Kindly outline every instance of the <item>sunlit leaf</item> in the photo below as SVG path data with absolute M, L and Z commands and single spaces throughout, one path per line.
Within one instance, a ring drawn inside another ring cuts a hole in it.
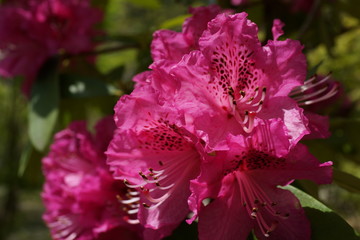
M 159 28 L 162 29 L 171 29 L 177 27 L 182 26 L 183 23 L 185 19 L 191 16 L 190 14 L 185 14 L 187 15 L 181 15 L 167 20 L 161 24 Z
M 282 188 L 289 190 L 300 200 L 301 204 L 305 211 L 307 216 L 311 223 L 312 234 L 311 239 L 314 240 L 336 240 L 340 239 L 353 240 L 359 240 L 360 238 L 349 224 L 337 214 L 329 208 L 322 203 L 317 200 L 304 192 L 290 185 Z
M 29 105 L 29 136 L 32 144 L 38 151 L 44 151 L 50 139 L 57 120 L 59 109 L 58 111 L 59 103 L 59 87 L 57 69 L 58 63 L 58 59 L 54 58 L 50 58 L 43 66 L 39 72 L 38 76 L 32 87 L 31 97 Z

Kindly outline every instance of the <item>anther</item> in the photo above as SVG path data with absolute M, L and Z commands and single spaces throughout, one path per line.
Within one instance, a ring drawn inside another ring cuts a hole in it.
M 160 166 L 163 166 L 164 165 L 162 161 L 160 161 L 158 162 Z
M 144 180 L 148 180 L 149 179 L 145 176 L 147 175 L 144 175 L 140 170 L 139 174 Z
M 146 208 L 150 208 L 150 206 L 148 204 L 144 203 L 141 204 Z

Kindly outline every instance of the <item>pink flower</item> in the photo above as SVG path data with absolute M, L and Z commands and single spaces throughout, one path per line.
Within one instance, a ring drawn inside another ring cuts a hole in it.
M 192 122 L 199 135 L 212 148 L 221 148 L 221 142 L 225 140 L 229 133 L 235 135 L 247 133 L 252 131 L 256 119 L 275 119 L 280 118 L 284 123 L 291 142 L 295 144 L 306 134 L 308 134 L 307 120 L 297 102 L 287 96 L 293 88 L 303 84 L 306 74 L 306 64 L 305 57 L 302 53 L 302 47 L 298 41 L 288 39 L 283 41 L 276 40 L 282 33 L 281 22 L 275 21 L 273 31 L 275 40 L 271 40 L 263 47 L 258 39 L 258 30 L 256 25 L 248 19 L 246 13 L 240 13 L 234 15 L 220 14 L 208 23 L 208 27 L 199 39 L 199 50 L 194 50 L 183 56 L 180 62 L 169 67 L 166 60 L 155 62 L 151 67 L 155 73 L 147 77 L 147 83 L 162 92 L 166 92 L 163 97 L 174 102 L 177 108 L 183 110 L 186 115 Z
M 154 61 L 162 60 L 178 62 L 184 54 L 186 54 L 195 49 L 198 49 L 198 41 L 203 32 L 206 28 L 209 21 L 216 17 L 221 11 L 220 7 L 216 5 L 212 5 L 204 7 L 190 8 L 190 12 L 193 16 L 185 20 L 182 28 L 182 32 L 179 33 L 174 31 L 168 30 L 160 30 L 156 31 L 153 35 L 153 40 L 151 46 L 151 51 L 152 57 Z
M 117 126 L 117 130 L 107 152 L 108 162 L 116 179 L 122 179 L 129 188 L 136 189 L 139 193 L 130 201 L 140 202 L 137 215 L 141 224 L 148 228 L 157 229 L 160 235 L 164 236 L 169 235 L 174 228 L 186 217 L 189 212 L 187 200 L 190 195 L 190 180 L 196 178 L 199 172 L 201 156 L 201 146 L 194 135 L 182 128 L 186 121 L 182 113 L 177 111 L 170 103 L 163 102 L 162 97 L 148 85 L 139 85 L 130 96 L 124 96 L 120 99 L 115 108 L 115 119 Z
M 244 136 L 228 137 L 228 150 L 216 152 L 210 161 L 202 166 L 201 175 L 191 183 L 192 194 L 190 203 L 199 219 L 199 239 L 246 239 L 253 229 L 258 239 L 310 239 L 310 225 L 298 200 L 289 192 L 276 186 L 284 186 L 290 183 L 295 179 L 308 179 L 320 184 L 331 183 L 331 162 L 321 164 L 309 153 L 304 145 L 298 144 L 289 151 L 287 137 L 280 121 L 268 121 L 257 125 L 251 134 Z M 211 199 L 209 204 L 204 207 L 203 203 L 204 199 Z
M 90 50 L 95 46 L 91 38 L 97 33 L 93 29 L 94 24 L 101 20 L 101 12 L 97 9 L 91 7 L 88 0 L 38 0 L 34 1 L 15 1 L 11 4 L 6 4 L 0 7 L 0 75 L 6 77 L 12 77 L 20 75 L 26 78 L 26 91 L 29 92 L 31 84 L 36 76 L 37 72 L 46 59 L 60 52 L 64 51 L 71 54 L 76 54 L 81 52 Z
M 248 3 L 248 0 L 231 0 L 231 4 L 235 6 L 237 6 L 244 5 Z
M 68 128 L 56 134 L 54 142 L 49 153 L 43 160 L 43 168 L 45 180 L 42 196 L 46 209 L 43 217 L 49 228 L 54 239 L 63 240 L 75 239 L 84 240 L 100 239 L 105 240 L 116 239 L 141 239 L 142 228 L 138 225 L 132 225 L 127 222 L 132 219 L 130 205 L 120 201 L 130 194 L 136 194 L 135 190 L 130 190 L 121 182 L 113 179 L 105 162 L 104 152 L 106 148 L 105 143 L 100 141 L 109 141 L 112 136 L 115 127 L 112 118 L 106 118 L 97 124 L 97 134 L 95 138 L 86 130 L 86 123 L 82 121 L 72 123 Z M 128 209 L 124 213 L 123 207 Z

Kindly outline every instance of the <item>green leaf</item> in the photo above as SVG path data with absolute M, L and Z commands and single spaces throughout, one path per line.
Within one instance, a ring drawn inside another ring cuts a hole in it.
M 301 204 L 305 211 L 307 216 L 311 223 L 312 235 L 311 239 L 314 240 L 337 240 L 341 239 L 352 240 L 360 240 L 360 238 L 349 224 L 337 214 L 329 208 L 322 203 L 317 200 L 304 192 L 290 185 L 282 188 L 290 191 L 300 200 Z
M 59 59 L 55 58 L 50 58 L 43 66 L 40 70 L 36 79 L 32 87 L 31 97 L 29 105 L 29 133 L 30 141 L 37 150 L 44 151 L 52 135 L 57 119 L 59 111 L 59 89 L 57 69 Z
M 171 29 L 182 25 L 185 19 L 191 16 L 190 14 L 184 14 L 186 15 L 181 15 L 167 20 L 161 24 L 159 28 L 162 29 Z
M 335 183 L 341 187 L 351 192 L 360 193 L 360 179 L 352 175 L 342 171 L 334 168 L 333 176 L 334 180 Z
M 27 145 L 23 151 L 22 151 L 19 164 L 18 173 L 18 177 L 22 177 L 25 171 L 27 166 L 32 152 L 32 148 L 31 144 L 27 144 Z
M 62 75 L 60 84 L 61 90 L 61 96 L 64 98 L 86 98 L 103 96 L 116 95 L 121 95 L 121 91 L 110 85 L 98 79 L 92 77 L 76 75 Z

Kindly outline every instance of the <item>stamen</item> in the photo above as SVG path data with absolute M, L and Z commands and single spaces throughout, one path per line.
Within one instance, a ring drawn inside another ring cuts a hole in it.
M 239 187 L 241 199 L 240 199 L 248 213 L 250 217 L 256 221 L 261 231 L 265 237 L 269 237 L 271 232 L 276 228 L 278 221 L 272 222 L 271 226 L 268 224 L 263 216 L 262 211 L 266 211 L 274 216 L 276 212 L 271 206 L 266 203 L 271 202 L 264 191 L 261 189 L 255 181 L 251 180 L 251 177 L 244 174 L 240 172 L 235 172 L 235 176 Z M 262 209 L 256 206 L 252 206 L 251 209 L 247 203 L 248 202 L 252 202 L 257 205 L 261 202 Z M 275 206 L 277 204 L 270 204 Z
M 297 104 L 301 106 L 310 105 L 318 102 L 326 100 L 336 95 L 339 89 L 339 83 L 331 83 L 330 74 L 318 81 L 318 77 L 316 75 L 309 79 L 305 81 L 304 85 L 296 87 L 290 92 L 289 96 L 299 103 Z
M 129 188 L 140 188 L 138 187 L 142 188 L 143 186 L 143 184 L 135 185 L 130 184 L 125 178 L 123 181 L 125 185 Z
M 121 203 L 125 204 L 129 204 L 134 203 L 140 200 L 140 198 L 138 197 L 134 197 L 126 200 L 121 200 Z

